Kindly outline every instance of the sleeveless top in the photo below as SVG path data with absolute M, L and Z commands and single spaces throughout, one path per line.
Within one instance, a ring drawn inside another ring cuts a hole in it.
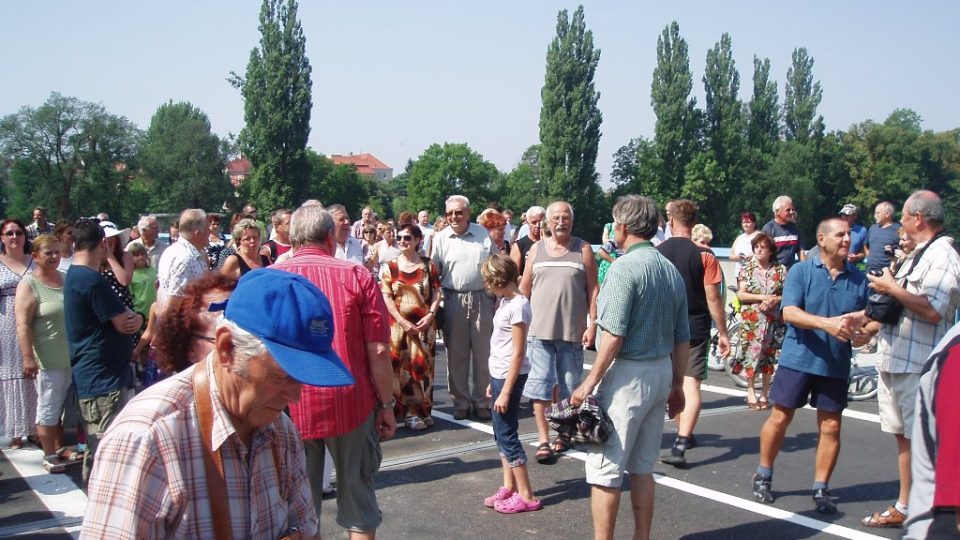
M 579 343 L 586 328 L 588 311 L 588 298 L 586 274 L 581 252 L 584 241 L 571 236 L 568 252 L 558 257 L 553 257 L 548 254 L 546 240 L 539 241 L 536 258 L 531 261 L 533 274 L 531 297 L 531 307 L 534 316 L 530 326 L 530 335 L 543 340 L 560 340 Z
M 535 242 L 527 235 L 515 241 L 521 255 L 521 260 L 519 268 L 519 275 L 523 275 L 528 252 Z
M 238 253 L 234 253 L 229 256 L 237 258 L 240 271 L 240 275 L 242 276 L 252 270 L 252 269 Z M 261 263 L 263 268 L 270 266 L 270 261 L 268 257 L 260 255 Z
M 52 287 L 43 283 L 32 274 L 23 277 L 29 285 L 37 302 L 35 314 L 32 323 L 34 353 L 41 369 L 47 370 L 54 369 L 70 369 L 70 360 L 65 323 L 63 295 L 63 287 Z

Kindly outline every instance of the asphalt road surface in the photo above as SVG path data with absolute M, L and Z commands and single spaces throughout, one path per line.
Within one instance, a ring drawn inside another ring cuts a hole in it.
M 715 539 L 898 538 L 901 531 L 868 529 L 858 525 L 862 518 L 891 504 L 898 494 L 894 437 L 880 433 L 875 400 L 851 404 L 843 419 L 842 452 L 830 485 L 840 511 L 831 517 L 817 514 L 810 496 L 816 438 L 815 411 L 798 411 L 776 465 L 773 488 L 777 501 L 769 506 L 752 503 L 750 479 L 757 464 L 760 428 L 768 412 L 748 410 L 743 403 L 744 392 L 736 388 L 723 372 L 711 372 L 704 386 L 704 407 L 696 432 L 699 446 L 687 452 L 688 465 L 684 470 L 661 464 L 656 467 L 657 490 L 653 537 L 665 539 Z M 452 538 L 463 539 L 592 538 L 588 485 L 584 482 L 583 447 L 569 452 L 552 465 L 542 465 L 533 460 L 537 436 L 529 404 L 523 403 L 520 430 L 528 449 L 532 485 L 545 506 L 540 512 L 504 516 L 484 507 L 481 501 L 501 484 L 500 463 L 489 422 L 454 421 L 445 383 L 445 358 L 441 350 L 437 363 L 435 425 L 427 431 L 415 432 L 401 428 L 394 439 L 383 443 L 384 461 L 376 482 L 384 520 L 378 538 Z M 0 442 L 0 538 L 77 538 L 87 497 L 78 486 L 80 466 L 72 466 L 66 475 L 48 475 L 40 466 L 40 450 L 8 450 L 6 442 Z M 323 501 L 322 528 L 323 538 L 348 538 L 335 521 L 336 501 Z M 633 524 L 628 492 L 621 501 L 616 538 L 630 538 Z M 676 425 L 668 421 L 663 438 L 663 449 L 672 445 Z M 589 366 L 594 354 L 587 353 L 585 361 Z

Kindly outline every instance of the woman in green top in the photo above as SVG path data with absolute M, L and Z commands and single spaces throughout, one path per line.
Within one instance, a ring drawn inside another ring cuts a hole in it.
M 47 471 L 53 473 L 63 472 L 66 464 L 61 460 L 73 458 L 63 446 L 63 433 L 61 419 L 71 382 L 71 373 L 65 325 L 63 299 L 64 274 L 58 270 L 60 259 L 60 242 L 54 235 L 42 235 L 33 242 L 32 253 L 36 266 L 33 272 L 26 275 L 17 287 L 14 306 L 17 332 L 21 347 L 24 369 L 36 374 L 38 394 L 36 421 L 42 448 L 44 452 L 43 464 Z

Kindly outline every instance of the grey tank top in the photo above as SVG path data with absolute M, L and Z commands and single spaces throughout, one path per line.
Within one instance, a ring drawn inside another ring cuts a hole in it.
M 584 241 L 573 236 L 568 244 L 569 248 L 567 253 L 557 257 L 549 256 L 545 239 L 537 242 L 537 254 L 534 260 L 527 260 L 527 264 L 532 264 L 533 275 L 531 297 L 531 305 L 533 316 L 530 328 L 530 335 L 540 339 L 561 340 L 580 343 L 587 324 L 588 305 L 586 273 L 581 252 Z

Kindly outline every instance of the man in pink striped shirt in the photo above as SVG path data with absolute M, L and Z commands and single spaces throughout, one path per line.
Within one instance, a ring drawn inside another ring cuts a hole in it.
M 351 539 L 373 539 L 382 520 L 375 494 L 374 472 L 378 470 L 382 456 L 379 441 L 393 437 L 396 427 L 392 394 L 393 372 L 389 354 L 389 318 L 379 288 L 370 271 L 361 265 L 335 258 L 334 222 L 329 212 L 319 205 L 301 206 L 293 213 L 290 228 L 291 241 L 297 247 L 293 257 L 272 267 L 304 276 L 324 292 L 331 304 L 335 322 L 334 349 L 353 374 L 357 384 L 348 387 L 328 388 L 305 386 L 299 403 L 290 405 L 291 416 L 305 442 L 308 474 L 318 516 L 322 497 L 322 477 L 325 445 L 333 458 L 337 479 L 338 524 L 348 529 Z

